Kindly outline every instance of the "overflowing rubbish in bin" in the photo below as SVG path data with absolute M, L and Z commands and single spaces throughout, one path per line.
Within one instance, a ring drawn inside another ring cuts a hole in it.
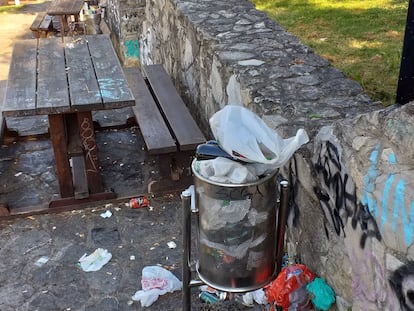
M 195 167 L 198 163 L 194 160 L 193 167 L 195 178 L 196 200 L 199 212 L 199 253 L 198 272 L 201 279 L 215 288 L 224 290 L 243 291 L 259 288 L 270 281 L 274 277 L 276 253 L 275 248 L 276 218 L 277 170 L 253 183 L 235 184 L 228 184 L 213 182 L 200 175 Z
M 286 163 L 297 149 L 309 141 L 308 135 L 304 129 L 299 129 L 294 137 L 284 139 L 274 130 L 267 126 L 265 122 L 250 110 L 241 106 L 229 105 L 215 113 L 210 119 L 210 126 L 214 136 L 221 148 L 234 158 L 245 162 L 266 164 L 274 169 L 279 168 Z
M 278 220 L 281 216 L 277 208 L 279 170 L 302 145 L 308 142 L 309 138 L 304 130 L 300 129 L 294 137 L 285 139 L 281 138 L 276 131 L 268 127 L 263 120 L 246 108 L 241 106 L 229 105 L 213 115 L 210 120 L 211 129 L 215 139 L 198 146 L 192 165 L 194 180 L 195 203 L 198 213 L 198 250 L 197 273 L 200 280 L 206 284 L 220 291 L 238 293 L 254 291 L 261 288 L 273 280 L 281 267 L 276 264 L 279 255 L 278 235 L 284 235 L 284 228 L 280 231 Z M 184 284 L 189 283 L 184 279 Z

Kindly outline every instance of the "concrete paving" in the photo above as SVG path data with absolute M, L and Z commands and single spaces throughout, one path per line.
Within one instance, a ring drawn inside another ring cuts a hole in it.
M 182 213 L 180 192 L 148 197 L 149 207 L 134 210 L 128 206 L 129 198 L 146 192 L 146 183 L 153 178 L 157 178 L 158 163 L 156 158 L 149 157 L 143 150 L 143 142 L 137 127 L 116 130 L 109 129 L 96 133 L 105 187 L 118 193 L 118 199 L 90 204 L 79 209 L 59 213 L 33 214 L 10 219 L 0 219 L 0 307 L 1 311 L 68 310 L 182 310 L 182 293 L 178 291 L 161 296 L 152 306 L 145 308 L 130 298 L 141 288 L 142 267 L 158 265 L 170 270 L 181 280 L 182 258 Z M 44 208 L 51 199 L 58 197 L 58 189 L 50 140 L 32 134 L 46 134 L 48 121 L 40 117 L 31 119 L 8 119 L 8 125 L 26 138 L 11 144 L 3 144 L 0 149 L 0 203 L 7 203 L 11 210 Z M 28 30 L 36 11 L 44 10 L 47 3 L 34 3 L 24 9 L 22 14 L 0 15 L 1 38 L 0 73 L 5 74 L 12 41 L 17 38 L 30 38 L 32 33 Z M 112 256 L 111 260 L 98 271 L 85 273 L 77 263 L 84 254 L 89 255 L 98 248 L 108 249 Z M 263 310 L 260 306 L 249 308 L 233 301 L 211 305 L 203 303 L 198 299 L 199 288 L 192 288 L 191 310 Z M 124 123 L 131 111 L 122 109 L 116 113 L 94 115 L 94 119 L 104 126 Z M 106 219 L 100 215 L 108 211 L 113 215 Z M 176 248 L 169 248 L 168 242 L 176 242 Z M 7 78 L 3 75 L 0 84 L 4 86 Z

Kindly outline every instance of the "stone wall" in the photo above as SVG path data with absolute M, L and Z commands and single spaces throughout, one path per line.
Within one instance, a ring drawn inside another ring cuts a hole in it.
M 142 22 L 144 19 L 145 7 L 146 3 L 145 0 L 109 0 L 106 4 L 106 15 L 105 19 L 111 32 L 111 37 L 120 59 L 124 66 L 135 66 L 139 65 L 139 52 L 140 48 L 139 43 L 142 32 Z
M 229 104 L 243 105 L 255 112 L 284 137 L 293 136 L 299 128 L 305 128 L 311 141 L 299 150 L 281 171 L 292 183 L 292 201 L 287 235 L 289 250 L 297 255 L 313 272 L 327 280 L 337 294 L 337 309 L 344 310 L 351 306 L 355 310 L 414 310 L 413 291 L 413 246 L 414 222 L 413 159 L 411 150 L 413 105 L 383 109 L 381 105 L 372 101 L 355 81 L 349 79 L 276 23 L 257 11 L 249 1 L 239 0 L 218 1 L 208 0 L 147 0 L 140 44 L 140 59 L 142 63 L 162 63 L 173 79 L 190 109 L 207 135 L 210 135 L 208 121 L 214 112 Z

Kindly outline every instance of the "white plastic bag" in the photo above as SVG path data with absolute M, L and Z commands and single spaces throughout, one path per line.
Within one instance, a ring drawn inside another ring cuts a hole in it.
M 228 105 L 214 114 L 210 119 L 210 126 L 215 138 L 223 149 L 234 157 L 243 161 L 270 164 L 276 169 L 284 165 L 298 148 L 309 141 L 308 135 L 305 130 L 299 129 L 294 137 L 284 139 L 280 137 L 276 131 L 268 127 L 263 120 L 248 109 L 241 106 L 232 105 Z
M 210 180 L 216 182 L 230 184 L 237 184 L 256 182 L 260 177 L 272 172 L 275 168 L 268 164 L 256 163 L 241 163 L 227 158 L 217 157 L 217 158 L 206 160 L 195 161 L 194 168 L 197 173 Z
M 222 157 L 218 157 L 210 160 L 195 161 L 195 168 L 198 173 L 204 177 L 210 180 L 217 182 L 232 184 L 238 184 L 248 182 L 255 182 L 259 177 L 255 175 L 255 171 L 250 171 L 248 166 L 246 166 L 238 162 Z
M 181 290 L 182 286 L 182 282 L 172 273 L 170 271 L 158 266 L 148 266 L 143 268 L 142 273 L 142 278 L 141 282 L 142 286 L 142 290 L 137 291 L 131 299 L 135 301 L 140 301 L 142 307 L 147 307 L 152 305 L 158 298 L 161 295 L 178 290 Z
M 244 305 L 251 307 L 253 307 L 255 301 L 258 305 L 259 304 L 265 305 L 268 304 L 267 298 L 262 288 L 259 289 L 251 292 L 249 292 L 245 293 L 242 297 L 242 301 Z

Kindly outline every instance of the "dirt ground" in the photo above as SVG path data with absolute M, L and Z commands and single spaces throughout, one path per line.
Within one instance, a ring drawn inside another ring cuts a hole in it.
M 33 38 L 30 27 L 37 13 L 40 12 L 45 11 L 49 1 L 25 1 L 21 3 L 26 5 L 16 13 L 0 13 L 0 34 L 1 32 L 0 41 L 0 81 L 7 80 L 10 59 L 14 40 L 21 39 Z

